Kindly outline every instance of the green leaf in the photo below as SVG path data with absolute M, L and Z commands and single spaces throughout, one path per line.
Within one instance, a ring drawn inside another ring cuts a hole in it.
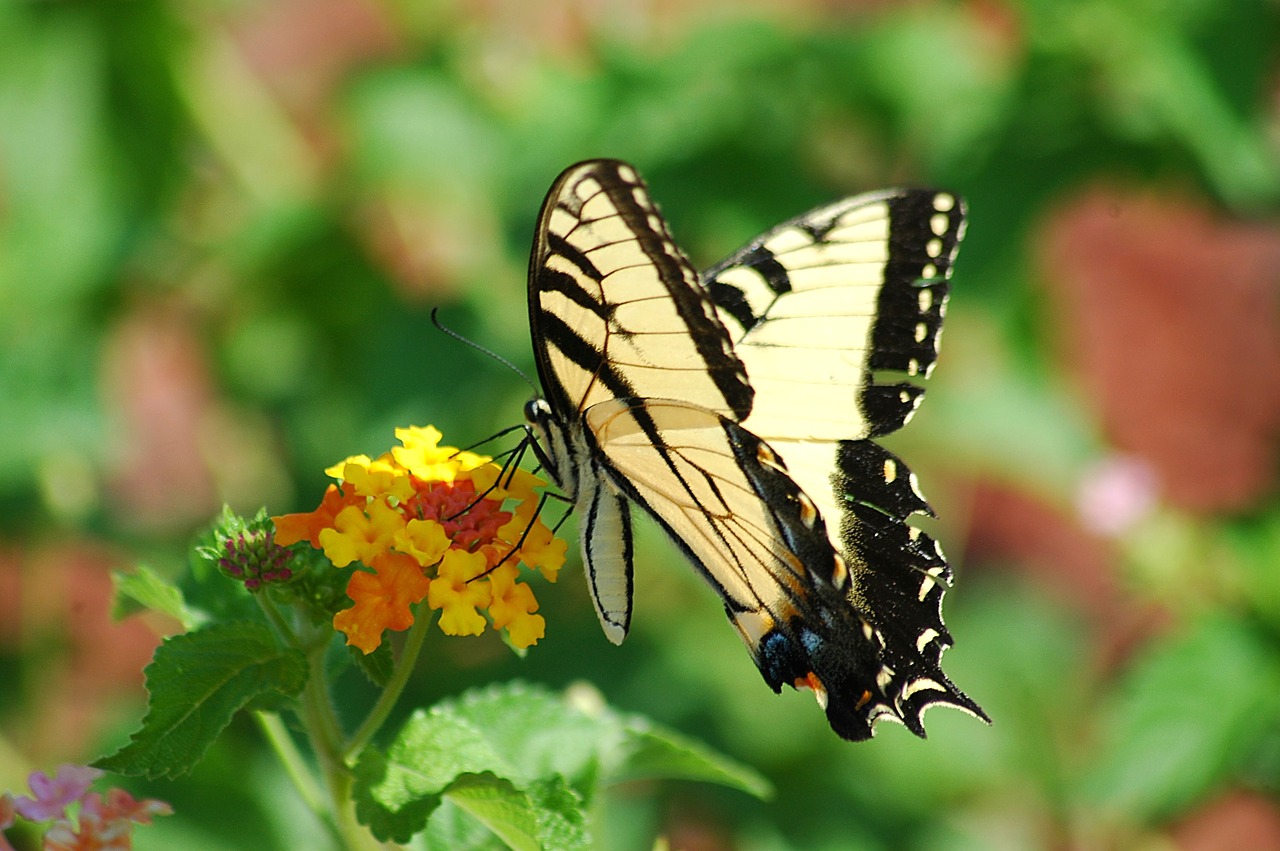
M 373 749 L 365 750 L 355 768 L 357 813 L 361 822 L 367 825 L 380 840 L 404 843 L 425 826 L 426 820 L 439 804 L 441 795 L 458 776 L 465 773 L 489 773 L 505 778 L 514 773 L 513 769 L 491 746 L 483 732 L 462 719 L 437 707 L 428 712 L 418 711 L 406 723 L 385 755 Z
M 440 806 L 432 815 L 424 832 L 414 841 L 426 851 L 503 851 L 507 846 L 493 832 L 471 815 L 455 805 L 446 797 Z
M 621 757 L 609 770 L 608 782 L 615 783 L 641 779 L 680 779 L 701 781 L 738 789 L 760 799 L 772 797 L 772 787 L 768 780 L 750 768 L 713 751 L 706 746 L 671 730 L 654 725 L 642 718 L 632 717 L 627 720 L 624 739 L 616 754 Z
M 482 823 L 510 848 L 535 850 L 553 848 L 568 851 L 589 846 L 581 797 L 560 777 L 556 776 L 533 783 L 527 791 L 519 791 L 508 781 L 489 775 L 463 775 L 451 785 L 446 795 L 450 802 Z
M 385 754 L 371 749 L 363 753 L 355 769 L 357 813 L 379 839 L 406 842 L 421 829 L 445 799 L 481 819 L 515 848 L 533 835 L 547 847 L 575 847 L 585 840 L 585 810 L 601 785 L 641 778 L 683 778 L 719 783 L 759 796 L 768 794 L 768 784 L 759 775 L 695 742 L 638 717 L 621 715 L 576 691 L 573 699 L 517 683 L 474 692 L 411 716 Z
M 384 641 L 371 653 L 366 654 L 358 648 L 351 646 L 346 647 L 347 655 L 347 661 L 354 664 L 373 684 L 379 687 L 385 687 L 393 675 L 395 662 L 389 642 Z
M 98 768 L 122 774 L 173 778 L 189 772 L 238 711 L 253 702 L 259 705 L 271 704 L 270 696 L 296 696 L 307 682 L 306 658 L 297 649 L 281 648 L 268 628 L 261 624 L 242 622 L 219 625 L 166 639 L 145 671 L 150 702 L 142 727 L 120 751 L 95 763 Z
M 140 565 L 132 572 L 113 571 L 112 576 L 116 592 L 113 616 L 117 621 L 138 611 L 150 610 L 162 613 L 180 622 L 186 631 L 194 630 L 208 619 L 203 614 L 188 607 L 183 596 L 181 589 L 145 565 Z
M 1159 647 L 1130 672 L 1105 723 L 1097 767 L 1087 779 L 1086 794 L 1102 809 L 1131 818 L 1152 818 L 1174 812 L 1248 761 L 1280 710 L 1280 669 L 1265 640 L 1244 625 L 1224 620 L 1207 620 L 1186 635 Z

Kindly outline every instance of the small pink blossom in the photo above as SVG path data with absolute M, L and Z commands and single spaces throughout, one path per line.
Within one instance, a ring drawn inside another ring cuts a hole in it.
M 1156 472 L 1151 465 L 1136 457 L 1119 455 L 1114 455 L 1102 460 L 1086 471 L 1077 493 L 1077 508 L 1083 524 L 1095 533 L 1109 537 L 1119 537 L 1154 510 L 1159 496 L 1159 485 Z
M 36 771 L 31 774 L 28 781 L 35 798 L 20 796 L 14 799 L 16 812 L 28 820 L 37 822 L 63 817 L 67 806 L 80 800 L 86 793 L 90 784 L 103 775 L 102 771 L 91 767 L 65 764 L 57 769 L 56 775 L 51 779 L 44 772 Z

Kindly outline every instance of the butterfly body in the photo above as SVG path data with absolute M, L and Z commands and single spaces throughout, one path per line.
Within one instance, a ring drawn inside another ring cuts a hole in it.
M 910 514 L 930 511 L 904 464 L 869 438 L 894 430 L 909 418 L 923 391 L 912 382 L 885 379 L 881 373 L 927 374 L 935 356 L 950 264 L 964 221 L 952 196 L 915 190 L 868 195 L 820 208 L 770 231 L 701 276 L 683 254 L 633 168 L 616 161 L 597 159 L 568 168 L 550 189 L 539 220 L 530 266 L 530 319 L 544 395 L 525 409 L 534 451 L 581 516 L 584 567 L 597 613 L 608 639 L 620 644 L 631 620 L 633 503 L 659 523 L 718 594 L 768 685 L 814 688 L 835 732 L 848 739 L 868 738 L 877 719 L 889 717 L 923 736 L 923 709 L 942 702 L 986 718 L 941 672 L 939 660 L 950 639 L 939 612 L 950 570 L 933 540 L 906 522 Z

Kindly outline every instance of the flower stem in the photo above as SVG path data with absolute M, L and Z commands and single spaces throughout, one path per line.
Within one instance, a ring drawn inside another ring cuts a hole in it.
M 315 636 L 301 636 L 303 645 L 310 648 L 307 654 L 310 671 L 298 708 L 299 715 L 314 750 L 328 790 L 333 822 L 347 851 L 358 851 L 382 847 L 356 819 L 354 804 L 351 797 L 353 777 L 343 757 L 345 749 L 340 725 L 331 700 L 324 662 L 328 642 L 310 641 Z
M 312 774 L 303 757 L 278 714 L 260 711 L 254 714 L 258 723 L 295 787 L 309 809 L 324 823 L 334 828 L 328 817 L 323 791 Z
M 254 598 L 263 612 L 271 626 L 275 629 L 280 639 L 290 646 L 301 649 L 299 645 L 299 639 L 295 631 L 291 627 L 272 600 L 264 593 L 254 594 Z
M 435 611 L 422 601 L 414 609 L 414 623 L 406 638 L 405 644 L 395 665 L 393 674 L 373 707 L 351 738 L 344 754 L 344 760 L 354 760 L 381 727 L 393 709 L 415 668 L 417 658 L 423 645 L 428 629 L 435 619 Z

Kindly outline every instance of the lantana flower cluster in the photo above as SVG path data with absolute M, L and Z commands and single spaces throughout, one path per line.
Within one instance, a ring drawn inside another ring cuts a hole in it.
M 152 799 L 136 800 L 125 790 L 113 788 L 104 795 L 89 790 L 90 784 L 104 775 L 102 771 L 87 766 L 62 765 L 52 779 L 39 770 L 31 774 L 28 780 L 33 796 L 0 795 L 0 851 L 13 851 L 2 833 L 20 817 L 31 822 L 51 822 L 42 842 L 43 851 L 127 851 L 131 848 L 134 824 L 149 824 L 154 816 L 172 814 L 172 808 L 165 802 Z
M 347 643 L 369 654 L 380 645 L 384 630 L 406 630 L 415 622 L 412 607 L 425 599 L 430 608 L 440 611 L 440 629 L 449 635 L 480 635 L 490 622 L 495 629 L 505 629 L 512 646 L 528 648 L 545 635 L 545 624 L 532 588 L 521 580 L 521 563 L 554 583 L 565 559 L 566 541 L 556 538 L 537 515 L 538 489 L 546 482 L 520 468 L 502 468 L 487 457 L 440 444 L 441 432 L 431 426 L 396 429 L 401 445 L 377 458 L 353 456 L 325 471 L 334 478 L 316 511 L 275 517 L 275 542 L 283 547 L 306 540 L 339 568 L 358 565 L 347 584 L 347 594 L 355 605 L 334 615 L 334 627 L 347 635 Z

